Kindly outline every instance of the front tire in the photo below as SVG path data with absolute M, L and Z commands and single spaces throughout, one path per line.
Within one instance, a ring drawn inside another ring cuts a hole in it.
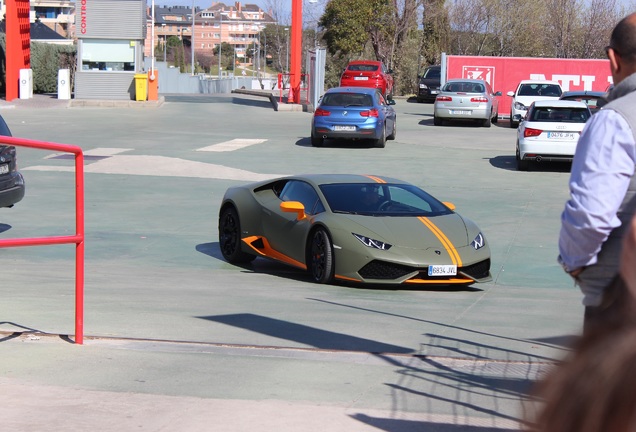
M 318 228 L 312 234 L 308 247 L 308 268 L 311 276 L 315 283 L 326 284 L 331 282 L 333 278 L 335 268 L 334 264 L 333 249 L 331 240 L 326 230 L 322 228 Z
M 394 119 L 393 124 L 392 132 L 391 133 L 387 138 L 387 140 L 394 140 L 396 139 L 397 127 L 397 119 Z
M 234 264 L 247 263 L 254 260 L 257 256 L 246 253 L 241 250 L 241 228 L 238 213 L 234 207 L 227 207 L 221 211 L 219 219 L 219 244 L 223 257 L 230 263 Z

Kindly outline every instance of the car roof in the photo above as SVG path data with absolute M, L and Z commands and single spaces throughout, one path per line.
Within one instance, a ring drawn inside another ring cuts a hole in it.
M 554 107 L 555 108 L 587 108 L 587 104 L 583 102 L 578 101 L 562 100 L 541 100 L 533 102 L 535 107 L 546 108 Z
M 588 96 L 599 97 L 603 97 L 607 94 L 606 93 L 601 91 L 592 91 L 580 90 L 577 90 L 573 91 L 567 91 L 563 93 L 562 92 L 561 98 L 567 97 Z
M 546 80 L 523 80 L 518 84 L 555 84 L 560 86 L 560 84 L 558 81 Z
M 353 61 L 351 61 L 347 64 L 349 65 L 356 64 L 368 64 L 381 65 L 382 63 L 381 61 L 369 60 L 357 60 Z
M 487 82 L 485 80 L 477 79 L 470 79 L 454 78 L 456 79 L 452 79 L 446 80 L 446 83 L 453 82 L 463 82 L 476 83 L 483 84 Z
M 318 186 L 326 184 L 347 183 L 376 183 L 381 184 L 386 183 L 409 184 L 408 182 L 385 176 L 368 175 L 348 174 L 305 174 L 286 177 L 283 178 L 290 179 L 305 180 Z
M 326 91 L 325 94 L 332 93 L 351 93 L 368 94 L 373 95 L 380 91 L 376 88 L 364 87 L 335 87 Z

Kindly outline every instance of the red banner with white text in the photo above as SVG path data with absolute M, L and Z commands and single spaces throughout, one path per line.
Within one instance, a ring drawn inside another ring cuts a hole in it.
M 499 99 L 499 115 L 505 117 L 509 116 L 511 103 L 511 98 L 505 95 L 509 91 L 514 91 L 521 80 L 533 79 L 559 81 L 564 91 L 580 90 L 597 91 L 605 91 L 612 82 L 608 60 L 589 59 L 533 58 L 511 57 L 454 56 L 448 55 L 446 66 L 446 79 L 458 78 L 477 79 L 483 79 L 489 83 L 495 92 L 501 91 L 502 95 Z

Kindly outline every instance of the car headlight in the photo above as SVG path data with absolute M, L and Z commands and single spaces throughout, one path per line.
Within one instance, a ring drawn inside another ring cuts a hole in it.
M 485 238 L 481 232 L 480 232 L 470 244 L 475 250 L 479 250 L 481 248 L 485 245 Z
M 519 102 L 515 102 L 514 105 L 514 109 L 519 110 L 527 110 L 526 106 Z
M 361 243 L 368 247 L 381 250 L 389 250 L 392 246 L 391 244 L 387 243 L 377 240 L 361 235 L 354 233 L 352 233 Z
M 419 88 L 422 89 L 426 89 L 428 88 L 426 84 L 421 84 L 423 83 L 419 84 Z

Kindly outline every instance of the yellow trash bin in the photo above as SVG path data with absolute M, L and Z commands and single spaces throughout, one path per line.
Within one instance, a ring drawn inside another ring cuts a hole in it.
M 143 74 L 134 74 L 135 82 L 135 101 L 147 101 L 147 96 L 148 78 L 147 74 L 143 73 Z

